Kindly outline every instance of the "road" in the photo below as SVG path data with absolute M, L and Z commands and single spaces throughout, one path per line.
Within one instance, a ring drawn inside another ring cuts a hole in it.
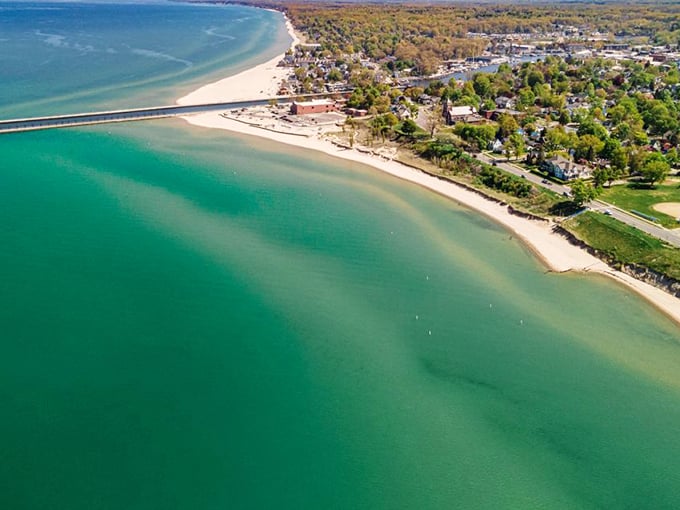
M 638 217 L 611 204 L 598 200 L 596 200 L 587 205 L 590 209 L 606 213 L 612 217 L 675 246 L 680 248 L 680 229 L 670 230 Z
M 537 176 L 522 168 L 510 162 L 497 159 L 488 154 L 481 153 L 473 155 L 479 160 L 488 164 L 495 164 L 500 169 L 518 176 L 537 185 L 566 196 L 570 194 L 571 190 L 568 186 L 557 184 Z
M 218 111 L 265 104 L 269 104 L 269 99 L 263 100 L 203 104 L 182 106 L 174 105 L 146 108 L 129 109 L 103 112 L 95 112 L 54 116 L 7 120 L 0 121 L 0 134 L 5 133 L 46 129 L 70 127 L 92 124 L 147 120 L 151 119 L 193 114 L 211 111 Z
M 680 229 L 670 230 L 643 219 L 635 215 L 606 202 L 600 200 L 596 200 L 586 205 L 589 209 L 605 213 L 628 225 L 632 226 L 642 231 L 666 242 L 676 247 L 680 247 Z M 501 161 L 488 154 L 482 153 L 472 155 L 478 159 L 486 163 L 491 164 L 495 161 L 497 167 L 505 171 L 521 177 L 534 184 L 545 188 L 566 196 L 571 195 L 569 186 L 553 183 L 533 174 L 526 170 L 518 166 L 506 161 Z

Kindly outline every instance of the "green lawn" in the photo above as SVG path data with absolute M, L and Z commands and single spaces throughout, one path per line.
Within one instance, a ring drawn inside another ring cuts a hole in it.
M 623 263 L 633 263 L 648 267 L 673 278 L 680 279 L 680 249 L 666 245 L 661 241 L 615 219 L 596 212 L 588 211 L 563 223 L 564 227 L 591 246 L 611 256 L 617 261 Z
M 680 227 L 675 218 L 664 214 L 652 208 L 652 205 L 663 202 L 680 202 L 680 183 L 666 185 L 658 185 L 653 189 L 641 188 L 637 188 L 630 184 L 612 186 L 612 188 L 604 188 L 603 192 L 600 196 L 601 199 L 628 211 L 635 210 L 657 218 L 662 225 L 668 228 L 675 228 Z

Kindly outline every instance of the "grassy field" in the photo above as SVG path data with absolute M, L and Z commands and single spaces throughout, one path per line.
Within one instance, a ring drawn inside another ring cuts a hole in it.
M 652 208 L 652 205 L 663 202 L 680 202 L 680 181 L 673 184 L 658 185 L 653 189 L 641 188 L 637 188 L 630 184 L 613 186 L 612 188 L 605 188 L 599 198 L 628 211 L 635 210 L 657 218 L 662 225 L 668 228 L 676 228 L 680 227 L 675 218 L 662 213 Z
M 661 241 L 608 216 L 595 212 L 589 211 L 566 221 L 561 225 L 594 248 L 610 255 L 618 262 L 638 264 L 680 280 L 680 249 L 668 246 Z

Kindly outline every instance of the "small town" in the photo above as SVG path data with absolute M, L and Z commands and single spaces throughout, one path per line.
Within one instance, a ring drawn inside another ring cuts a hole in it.
M 371 56 L 362 51 L 344 52 L 338 44 L 328 44 L 322 33 L 300 33 L 301 42 L 288 52 L 278 66 L 289 70 L 277 89 L 280 98 L 293 97 L 293 102 L 223 114 L 233 119 L 272 130 L 304 136 L 323 136 L 337 144 L 406 163 L 508 202 L 518 211 L 557 221 L 567 234 L 594 246 L 607 261 L 653 270 L 660 278 L 680 278 L 676 254 L 680 241 L 680 154 L 680 113 L 676 104 L 680 97 L 679 44 L 659 44 L 654 38 L 625 36 L 577 25 L 554 25 L 551 30 L 528 33 L 466 32 L 468 56 L 459 56 L 423 66 L 403 54 Z M 656 248 L 646 253 L 622 249 L 621 235 L 634 245 L 647 235 Z

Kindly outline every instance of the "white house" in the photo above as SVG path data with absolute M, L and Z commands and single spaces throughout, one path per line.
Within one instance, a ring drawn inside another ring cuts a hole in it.
M 489 143 L 487 148 L 495 153 L 502 153 L 503 151 L 503 143 L 500 139 L 495 139 Z
M 588 178 L 592 176 L 592 171 L 589 167 L 575 163 L 561 156 L 557 155 L 545 160 L 541 164 L 541 168 L 547 171 L 559 179 L 566 181 L 582 178 Z
M 497 107 L 501 109 L 510 109 L 514 108 L 514 100 L 505 96 L 498 96 L 494 101 Z

